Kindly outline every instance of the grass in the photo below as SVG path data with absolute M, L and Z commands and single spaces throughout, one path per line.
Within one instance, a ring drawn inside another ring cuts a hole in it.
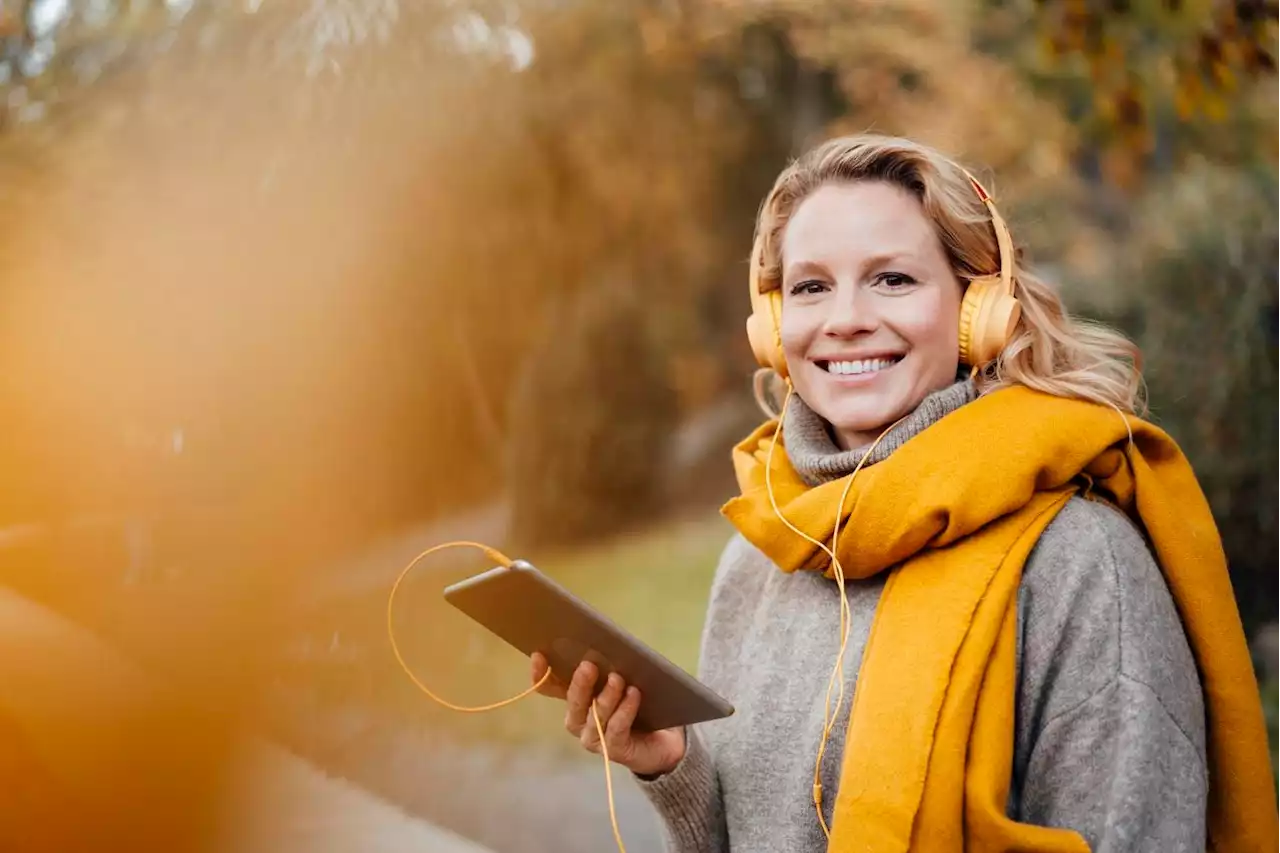
M 718 557 L 732 531 L 728 523 L 713 511 L 688 520 L 670 523 L 575 552 L 513 555 L 528 559 L 558 582 L 687 671 L 694 672 L 709 589 Z M 385 591 L 364 600 L 343 602 L 325 620 L 363 651 L 356 659 L 344 663 L 316 662 L 297 675 L 325 703 L 357 703 L 393 717 L 399 725 L 444 728 L 456 737 L 514 744 L 540 743 L 558 751 L 578 748 L 562 729 L 563 703 L 534 695 L 514 705 L 481 714 L 464 714 L 441 708 L 417 690 L 395 663 L 385 632 Z M 461 705 L 483 705 L 518 693 L 529 685 L 529 663 L 525 657 L 443 602 L 439 592 L 449 583 L 488 566 L 467 562 L 436 572 L 425 570 L 407 580 L 396 600 L 396 636 L 399 647 L 419 679 L 445 700 Z

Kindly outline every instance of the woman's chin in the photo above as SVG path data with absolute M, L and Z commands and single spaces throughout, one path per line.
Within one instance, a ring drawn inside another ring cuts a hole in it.
M 843 412 L 833 417 L 826 418 L 831 425 L 834 436 L 843 449 L 850 449 L 867 445 L 874 441 L 899 418 L 897 414 L 887 408 L 881 411 Z

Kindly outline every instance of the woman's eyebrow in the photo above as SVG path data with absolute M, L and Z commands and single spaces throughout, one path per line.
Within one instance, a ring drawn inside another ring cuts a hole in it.
M 828 273 L 827 266 L 816 261 L 806 260 L 799 260 L 786 265 L 784 272 L 784 277 L 796 277 L 809 274 L 824 275 Z

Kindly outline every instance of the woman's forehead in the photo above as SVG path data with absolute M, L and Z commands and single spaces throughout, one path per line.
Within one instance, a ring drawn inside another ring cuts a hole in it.
M 905 190 L 883 182 L 851 184 L 833 184 L 822 187 L 804 200 L 793 214 L 783 235 L 782 254 L 787 266 L 828 262 L 840 258 L 863 257 L 916 257 L 936 255 L 940 249 L 936 233 L 918 200 Z

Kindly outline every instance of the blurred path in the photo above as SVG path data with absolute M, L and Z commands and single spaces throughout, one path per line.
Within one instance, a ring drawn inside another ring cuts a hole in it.
M 329 776 L 294 755 L 267 744 L 244 769 L 243 780 L 229 805 L 227 826 L 232 829 L 223 844 L 228 853 L 278 853 L 285 850 L 306 853 L 490 853 L 490 849 L 408 813 L 346 780 Z
M 162 775 L 137 783 L 148 767 L 167 771 L 167 764 L 154 762 L 156 725 L 183 720 L 167 716 L 154 680 L 90 632 L 0 586 L 0 715 L 6 740 L 0 747 L 7 755 L 20 754 L 26 771 L 20 795 L 36 807 L 68 802 L 113 809 L 112 802 L 143 813 L 166 805 L 134 802 L 127 792 L 165 783 Z M 354 785 L 329 776 L 267 741 L 246 738 L 241 748 L 223 756 L 223 784 L 190 789 L 213 792 L 219 849 L 241 853 L 417 853 L 490 853 L 485 848 L 404 812 Z M 6 833 L 31 830 L 51 837 L 60 831 L 36 811 L 16 812 L 11 807 L 3 816 Z M 181 803 L 198 815 L 205 804 Z M 67 833 L 84 832 L 84 825 Z
M 599 757 L 585 753 L 573 759 L 539 744 L 461 743 L 447 731 L 405 728 L 364 709 L 327 710 L 311 707 L 294 709 L 290 735 L 303 741 L 295 746 L 322 766 L 329 767 L 413 813 L 482 843 L 500 853 L 606 853 L 616 849 L 609 820 L 603 763 Z M 659 853 L 662 849 L 659 820 L 646 798 L 624 770 L 615 765 L 613 779 L 619 825 L 628 853 Z

